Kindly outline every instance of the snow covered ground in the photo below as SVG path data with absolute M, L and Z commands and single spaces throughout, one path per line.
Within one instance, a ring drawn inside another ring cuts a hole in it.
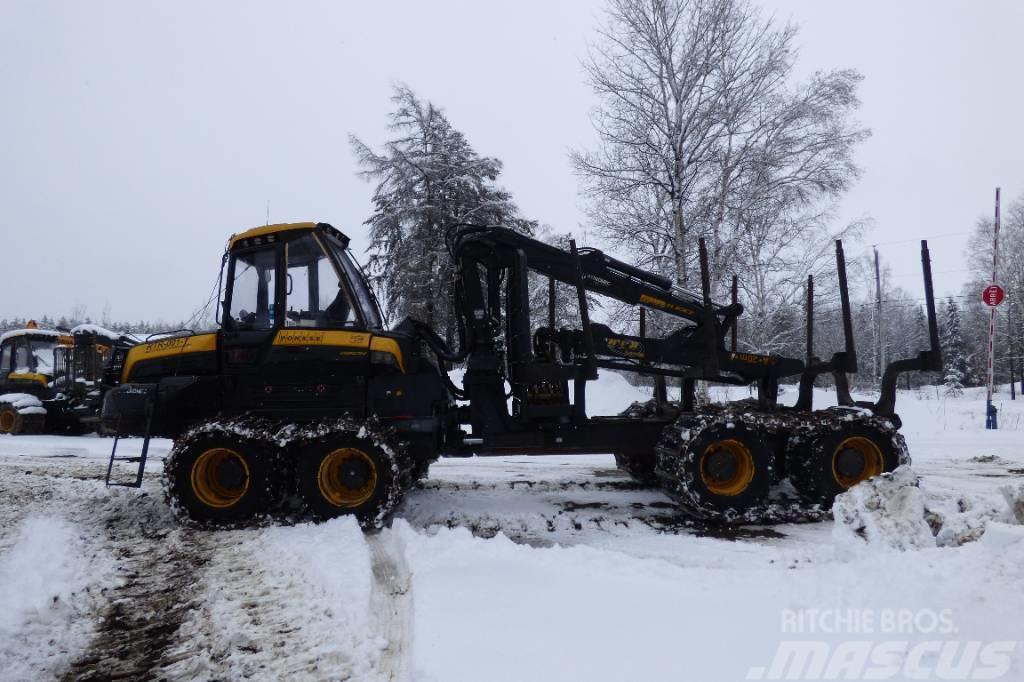
M 152 463 L 142 491 L 103 488 L 102 479 L 111 441 L 95 437 L 0 437 L 0 677 L 7 679 L 108 679 L 112 676 L 179 679 L 532 680 L 956 679 L 1024 680 L 1024 526 L 1017 524 L 1006 498 L 1024 485 L 1024 402 L 999 395 L 1001 431 L 983 430 L 984 397 L 972 389 L 959 399 L 944 399 L 933 390 L 901 394 L 899 406 L 914 465 L 906 477 L 866 489 L 844 506 L 844 523 L 827 522 L 725 531 L 691 527 L 660 492 L 639 487 L 615 469 L 611 456 L 444 459 L 433 466 L 422 488 L 410 493 L 390 529 L 365 537 L 352 521 L 213 532 L 178 527 L 157 487 L 158 460 Z M 592 405 L 610 414 L 645 396 L 615 375 L 605 375 L 591 394 Z M 156 460 L 168 452 L 168 441 L 154 442 Z M 819 405 L 835 396 L 819 390 Z

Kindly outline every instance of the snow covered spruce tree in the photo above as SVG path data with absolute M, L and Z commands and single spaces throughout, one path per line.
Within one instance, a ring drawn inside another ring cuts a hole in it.
M 395 106 L 388 125 L 393 136 L 378 153 L 355 136 L 349 138 L 362 170 L 362 176 L 377 183 L 373 195 L 374 212 L 365 222 L 370 228 L 368 275 L 381 298 L 389 321 L 411 316 L 428 324 L 451 343 L 455 337 L 456 323 L 450 293 L 454 267 L 444 242 L 446 234 L 460 223 L 503 225 L 532 235 L 537 223 L 521 218 L 508 192 L 495 184 L 503 166 L 497 158 L 479 156 L 462 134 L 452 126 L 442 110 L 429 101 L 420 100 L 407 86 L 396 86 L 392 100 Z
M 571 160 L 583 180 L 593 222 L 612 244 L 631 254 L 637 265 L 672 277 L 685 288 L 699 286 L 697 238 L 708 239 L 716 296 L 725 294 L 731 274 L 740 273 L 743 304 L 751 311 L 743 336 L 755 350 L 777 350 L 774 339 L 786 343 L 794 335 L 772 325 L 788 326 L 796 314 L 807 273 L 831 270 L 830 237 L 839 232 L 828 227 L 829 209 L 857 176 L 852 150 L 869 134 L 852 119 L 860 76 L 855 70 L 820 71 L 801 83 L 794 80 L 796 27 L 778 25 L 744 0 L 609 0 L 606 25 L 586 64 L 589 80 L 600 101 L 592 116 L 601 144 L 594 150 L 574 152 Z
M 946 396 L 960 396 L 970 374 L 970 368 L 967 358 L 962 330 L 962 321 L 960 308 L 951 296 L 945 303 L 943 307 L 940 329 L 940 339 L 945 367 L 944 385 Z

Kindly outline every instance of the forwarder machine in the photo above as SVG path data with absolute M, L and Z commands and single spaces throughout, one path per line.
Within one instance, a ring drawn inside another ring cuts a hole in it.
M 100 414 L 104 391 L 120 379 L 120 360 L 135 341 L 131 336 L 116 333 L 91 324 L 80 325 L 71 329 L 42 329 L 31 319 L 24 329 L 12 330 L 0 335 L 0 434 L 79 434 L 100 429 Z
M 138 465 L 133 487 L 141 484 L 150 435 L 176 439 L 165 464 L 164 485 L 172 506 L 186 520 L 211 525 L 243 523 L 257 515 L 300 507 L 316 519 L 353 513 L 365 527 L 380 525 L 437 456 L 608 453 L 634 478 L 659 484 L 688 514 L 707 521 L 768 522 L 789 516 L 795 503 L 778 501 L 777 491 L 797 489 L 800 509 L 827 510 L 835 494 L 909 460 L 893 405 L 900 372 L 941 370 L 927 243 L 921 242 L 931 348 L 887 366 L 878 403 L 855 402 L 848 391 L 847 374 L 857 370 L 842 245 L 835 243 L 846 349 L 824 362 L 813 357 L 813 281 L 808 282 L 807 359 L 737 352 L 734 336 L 741 304 L 713 305 L 705 246 L 701 243 L 701 294 L 685 292 L 664 278 L 571 242 L 568 252 L 501 227 L 463 225 L 446 239 L 456 272 L 451 292 L 458 319 L 458 348 L 453 348 L 425 323 L 408 318 L 388 331 L 364 275 L 348 250 L 348 238 L 324 222 L 259 226 L 230 238 L 222 263 L 223 297 L 218 331 L 167 338 L 133 347 L 125 357 L 121 384 L 106 394 L 102 418 L 118 435 L 144 435 L 141 456 L 118 457 L 116 439 L 106 480 L 119 459 Z M 589 416 L 585 390 L 603 369 L 655 377 L 652 403 L 616 416 Z M 590 319 L 588 293 L 653 310 L 678 321 L 678 328 L 661 338 L 618 333 Z M 757 386 L 757 399 L 697 406 L 696 381 Z M 571 287 L 579 307 L 579 329 L 555 329 L 556 282 Z M 530 274 L 548 279 L 548 325 L 534 329 L 529 304 Z M 835 378 L 839 406 L 814 411 L 811 402 L 814 378 L 826 372 Z M 799 396 L 793 408 L 778 405 L 779 380 L 799 376 Z M 668 403 L 664 384 L 669 377 L 680 381 L 681 401 Z M 444 367 L 464 362 L 463 385 L 455 386 Z

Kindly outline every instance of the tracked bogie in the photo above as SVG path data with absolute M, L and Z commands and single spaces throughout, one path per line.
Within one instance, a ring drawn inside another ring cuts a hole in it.
M 734 403 L 713 404 L 694 412 L 681 414 L 674 423 L 666 428 L 655 452 L 655 470 L 662 488 L 678 503 L 684 512 L 704 521 L 746 524 L 762 524 L 819 520 L 827 516 L 831 506 L 831 497 L 811 482 L 810 473 L 821 470 L 814 461 L 816 446 L 831 435 L 870 433 L 879 444 L 879 449 L 895 454 L 885 460 L 881 470 L 889 471 L 910 461 L 905 444 L 891 419 L 877 416 L 865 409 L 840 407 L 810 412 L 781 407 L 770 411 L 759 410 L 755 401 L 739 401 Z M 702 460 L 715 442 L 728 442 L 735 439 L 748 442 L 748 449 L 764 448 L 768 453 L 761 464 L 768 485 L 749 495 L 747 489 L 715 494 Z
M 328 421 L 305 423 L 283 422 L 257 417 L 241 417 L 232 419 L 206 421 L 196 425 L 176 439 L 174 447 L 165 461 L 163 489 L 170 506 L 181 520 L 197 525 L 218 527 L 246 525 L 277 516 L 300 520 L 307 517 L 322 518 L 353 513 L 364 528 L 377 528 L 383 525 L 412 485 L 414 464 L 405 447 L 392 430 L 373 420 L 360 420 L 344 417 Z M 302 460 L 312 449 L 337 443 L 355 446 L 375 452 L 381 491 L 375 493 L 371 504 L 356 508 L 339 508 L 333 513 L 316 512 L 300 498 Z M 254 452 L 255 460 L 247 470 L 249 484 L 259 486 L 252 501 L 240 499 L 222 508 L 216 508 L 195 491 L 203 486 L 196 479 L 196 451 L 208 451 L 214 448 L 236 450 L 240 453 Z M 246 507 L 235 512 L 233 507 L 244 502 Z

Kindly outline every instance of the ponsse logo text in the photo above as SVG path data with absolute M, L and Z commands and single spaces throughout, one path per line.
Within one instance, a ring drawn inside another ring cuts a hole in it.
M 290 344 L 318 344 L 323 342 L 324 336 L 322 332 L 318 333 L 314 332 L 281 332 L 278 338 L 278 342 Z

